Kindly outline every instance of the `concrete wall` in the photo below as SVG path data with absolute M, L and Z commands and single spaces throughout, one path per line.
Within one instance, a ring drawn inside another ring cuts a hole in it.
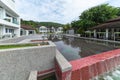
M 6 50 L 0 50 L 0 80 L 28 80 L 29 75 L 31 71 L 41 71 L 48 70 L 52 68 L 54 68 L 54 58 L 56 54 L 56 49 L 55 45 L 51 42 L 50 41 L 50 45 L 44 46 L 29 47 L 25 48 L 10 49 Z
M 55 59 L 55 64 L 56 72 L 57 80 L 71 80 L 71 76 L 72 68 L 71 64 L 67 61 L 59 51 L 57 51 Z

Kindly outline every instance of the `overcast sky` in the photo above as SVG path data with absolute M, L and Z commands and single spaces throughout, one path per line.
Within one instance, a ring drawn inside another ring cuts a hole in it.
M 16 2 L 16 8 L 18 12 L 19 13 L 21 18 L 25 20 L 31 20 L 43 22 L 46 21 L 44 22 L 50 21 L 48 22 L 53 22 L 64 23 L 62 24 L 68 23 L 79 18 L 77 17 L 85 10 L 97 5 L 105 3 L 108 3 L 113 6 L 120 7 L 120 0 L 15 0 Z

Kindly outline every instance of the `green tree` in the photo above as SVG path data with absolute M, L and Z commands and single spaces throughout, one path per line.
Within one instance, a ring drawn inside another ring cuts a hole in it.
M 71 24 L 67 23 L 69 24 L 65 24 L 63 28 L 64 33 L 65 32 L 70 29 L 71 29 Z
M 120 7 L 118 7 L 118 14 L 116 15 L 120 16 Z
M 70 24 L 72 24 L 72 26 L 76 32 L 82 32 L 88 30 L 88 29 L 97 25 L 105 22 L 110 19 L 116 18 L 116 17 L 120 16 L 120 8 L 118 8 L 111 6 L 107 4 L 104 4 L 96 6 L 84 11 L 79 17 L 79 20 L 78 21 L 74 21 Z
M 86 20 L 94 22 L 98 24 L 102 23 L 110 19 L 116 18 L 118 15 L 117 15 L 119 12 L 118 8 L 111 6 L 107 4 L 103 4 L 98 6 L 97 6 L 83 12 L 79 18 L 82 20 Z

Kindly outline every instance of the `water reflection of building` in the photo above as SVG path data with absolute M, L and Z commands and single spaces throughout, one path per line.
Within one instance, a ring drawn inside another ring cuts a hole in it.
M 85 57 L 99 53 L 107 51 L 114 49 L 116 49 L 112 46 L 108 46 L 100 44 L 94 42 L 93 44 L 93 42 L 89 42 L 83 39 L 74 38 L 72 41 L 70 37 L 67 38 L 63 38 L 63 40 L 65 44 L 65 45 L 69 45 L 73 47 L 74 48 L 79 48 L 80 51 L 78 52 L 81 57 Z M 69 40 L 69 38 L 70 38 L 70 39 Z
M 49 40 L 56 41 L 60 41 L 63 37 L 63 35 L 59 34 L 51 34 L 53 35 L 49 35 L 48 38 Z

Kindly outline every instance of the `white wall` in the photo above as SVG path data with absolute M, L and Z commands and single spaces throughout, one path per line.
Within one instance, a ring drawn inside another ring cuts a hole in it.
M 15 6 L 15 2 L 14 2 L 11 0 L 0 0 L 2 2 L 6 5 L 11 9 L 15 11 L 16 11 Z
M 63 27 L 58 27 L 56 33 L 62 33 L 63 31 Z
M 22 34 L 21 37 L 22 35 L 26 35 L 27 36 L 27 35 L 32 35 L 28 33 L 31 31 L 33 32 L 33 34 L 36 34 L 35 30 L 25 30 L 25 29 L 21 29 L 21 31 L 20 32 L 22 31 L 24 33 Z M 21 34 L 21 33 L 20 33 Z
M 2 25 L 0 27 L 0 35 L 4 35 L 5 33 L 5 27 L 6 26 Z
M 39 29 L 39 32 L 45 33 L 43 32 L 47 33 L 47 27 L 43 26 L 42 25 Z M 41 31 L 41 29 L 42 29 L 42 30 Z
M 15 29 L 15 32 L 14 32 L 18 38 L 19 36 L 20 38 L 20 27 L 19 29 Z
M 4 19 L 5 17 L 5 9 L 1 8 L 0 9 L 0 19 Z

